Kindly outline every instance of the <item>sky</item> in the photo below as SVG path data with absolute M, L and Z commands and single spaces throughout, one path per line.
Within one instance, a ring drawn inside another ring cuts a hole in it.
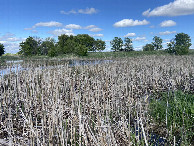
M 72 35 L 83 34 L 88 34 L 93 37 L 106 41 L 106 51 L 111 51 L 110 41 L 115 37 L 120 37 L 123 39 L 127 37 L 131 38 L 133 42 L 133 46 L 135 50 L 141 50 L 144 45 L 148 43 L 151 43 L 154 36 L 160 36 L 163 40 L 163 47 L 166 48 L 166 44 L 178 33 L 184 32 L 190 36 L 192 41 L 191 43 L 194 44 L 194 0 L 0 0 L 0 41 L 5 47 L 6 53 L 17 53 L 19 50 L 19 43 L 20 43 L 30 36 L 41 37 L 43 40 L 48 37 L 53 37 L 57 41 L 58 36 L 62 34 Z M 193 44 L 190 48 L 194 48 Z

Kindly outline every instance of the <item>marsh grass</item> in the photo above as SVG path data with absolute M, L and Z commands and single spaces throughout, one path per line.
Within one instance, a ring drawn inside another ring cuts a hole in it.
M 150 114 L 153 118 L 153 121 L 157 123 L 159 125 L 161 125 L 168 131 L 167 135 L 163 135 L 167 139 L 173 144 L 174 137 L 175 135 L 176 140 L 179 141 L 179 145 L 181 142 L 183 146 L 184 145 L 194 144 L 192 140 L 194 137 L 193 131 L 193 127 L 194 119 L 193 120 L 194 112 L 194 102 L 193 104 L 194 98 L 194 94 L 185 93 L 181 91 L 173 91 L 175 92 L 170 91 L 170 92 L 161 93 L 158 99 L 157 99 L 153 97 L 150 102 Z M 161 135 L 163 134 L 159 132 L 163 131 L 161 130 L 157 131 L 154 132 L 159 134 L 157 135 Z M 153 131 L 155 130 L 157 129 L 153 129 Z
M 192 56 L 143 56 L 141 57 L 121 58 L 100 64 L 76 66 L 71 67 L 67 62 L 63 62 L 44 60 L 30 61 L 32 60 L 24 60 L 21 66 L 28 70 L 16 70 L 16 72 L 0 77 L 0 144 L 21 145 L 150 145 L 150 135 L 153 117 L 149 113 L 149 102 L 153 95 L 158 95 L 162 92 L 174 91 L 180 89 L 184 92 L 189 92 L 193 95 L 193 81 L 194 59 Z M 154 122 L 158 130 L 162 126 Z M 175 137 L 176 144 L 176 133 L 172 132 L 172 137 Z M 189 136 L 187 129 L 184 134 Z M 190 138 L 188 137 L 188 143 Z

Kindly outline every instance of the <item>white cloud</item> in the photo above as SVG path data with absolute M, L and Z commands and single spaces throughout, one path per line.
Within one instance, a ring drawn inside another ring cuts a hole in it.
M 146 37 L 137 37 L 131 40 L 135 41 L 147 41 Z
M 78 13 L 74 10 L 73 10 L 66 12 L 62 10 L 62 11 L 59 12 L 62 14 L 66 14 L 66 15 L 70 14 L 74 14 Z
M 134 50 L 139 51 L 141 51 L 143 47 L 143 45 L 141 45 L 136 47 L 135 46 Z
M 124 19 L 122 20 L 117 22 L 112 26 L 117 27 L 127 27 L 141 25 L 146 25 L 150 23 L 146 20 L 145 19 L 142 21 L 130 19 Z
M 21 38 L 16 37 L 14 34 L 10 33 L 6 33 L 6 34 L 0 37 L 0 41 L 9 42 L 21 42 L 25 40 L 26 39 L 19 37 Z
M 70 25 L 66 25 L 65 28 L 70 29 L 81 29 L 83 28 L 79 25 L 73 24 L 68 24 Z
M 102 34 L 92 34 L 89 36 L 96 37 L 104 37 L 104 35 Z
M 48 22 L 42 22 L 36 23 L 33 27 L 33 28 L 40 27 L 59 27 L 63 26 L 63 24 L 58 22 L 52 21 Z
M 88 25 L 90 26 L 87 26 L 83 29 L 89 29 L 97 27 L 98 26 L 92 25 Z
M 0 41 L 0 43 L 2 43 L 4 45 L 5 49 L 5 53 L 13 53 L 14 54 L 18 52 L 20 47 L 19 48 L 19 43 L 4 41 Z
M 194 0 L 175 0 L 174 2 L 170 2 L 169 4 L 161 6 L 156 8 L 151 11 L 151 9 L 149 9 L 143 12 L 142 14 L 145 16 L 174 16 L 187 15 L 194 14 Z
M 133 37 L 137 35 L 134 33 L 129 33 L 123 36 L 126 37 Z
M 32 30 L 36 28 L 37 27 L 62 27 L 63 25 L 63 24 L 55 21 L 51 21 L 49 22 L 41 22 L 37 23 L 33 26 L 31 27 L 33 28 L 24 28 L 24 30 Z
M 77 10 L 73 10 L 73 9 L 67 12 L 63 11 L 63 10 L 59 12 L 62 14 L 68 15 L 71 14 L 80 14 L 78 13 L 83 14 L 94 14 L 98 12 L 95 8 L 88 8 L 84 9 L 80 9 L 76 11 Z
M 159 35 L 164 35 L 175 34 L 177 32 L 175 31 L 170 31 L 172 32 L 168 31 L 164 31 L 166 32 L 159 32 Z
M 92 32 L 98 32 L 103 30 L 100 28 L 92 28 L 88 30 Z
M 78 10 L 78 13 L 85 14 L 92 14 L 97 13 L 97 10 L 94 8 L 85 8 L 87 9 L 82 9 Z
M 51 34 L 56 35 L 54 36 L 59 36 L 63 34 L 70 35 L 75 35 L 72 30 L 62 29 L 57 29 L 53 31 L 48 32 Z
M 172 20 L 166 20 L 160 23 L 161 28 L 162 27 L 167 27 L 176 26 L 176 22 Z

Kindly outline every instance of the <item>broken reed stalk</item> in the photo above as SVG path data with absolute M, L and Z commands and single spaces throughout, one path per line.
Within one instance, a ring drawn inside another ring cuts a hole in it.
M 180 57 L 180 56 L 146 56 L 126 59 L 118 59 L 102 64 L 69 67 L 66 63 L 55 63 L 47 61 L 26 62 L 21 66 L 27 70 L 17 71 L 17 74 L 11 73 L 0 78 L 0 115 L 1 124 L 0 139 L 7 138 L 15 145 L 74 145 L 78 144 L 93 145 L 133 145 L 137 144 L 133 136 L 137 137 L 139 143 L 143 141 L 145 145 L 149 145 L 149 129 L 151 126 L 148 122 L 148 116 L 146 116 L 146 106 L 141 98 L 150 95 L 155 94 L 160 91 L 167 91 L 175 88 L 182 88 L 186 91 L 193 92 L 192 75 L 194 68 L 194 58 L 191 56 Z M 140 140 L 140 130 L 144 133 Z M 141 105 L 141 108 L 137 103 L 138 101 Z M 182 81 L 180 85 L 179 79 Z M 5 133 L 3 137 L 1 133 Z M 147 100 L 149 103 L 149 96 Z M 138 134 L 136 136 L 136 129 Z

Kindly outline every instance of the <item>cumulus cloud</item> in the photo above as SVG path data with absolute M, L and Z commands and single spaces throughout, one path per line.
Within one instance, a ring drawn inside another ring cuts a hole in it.
M 171 3 L 152 9 L 154 10 L 149 9 L 147 10 L 142 13 L 145 16 L 149 16 L 147 17 L 154 16 L 176 16 L 187 15 L 194 14 L 194 0 L 176 0 L 173 2 L 169 2 Z
M 133 37 L 137 35 L 134 33 L 129 33 L 123 36 L 126 37 Z
M 175 31 L 166 31 L 164 32 L 159 32 L 159 35 L 164 35 L 175 34 L 177 32 Z
M 16 53 L 18 52 L 20 47 L 19 46 L 19 42 L 20 44 L 23 40 L 24 42 L 26 38 L 16 37 L 15 34 L 9 33 L 7 33 L 1 36 L 0 37 L 0 43 L 2 43 L 4 45 L 5 49 L 5 53 Z
M 88 30 L 92 32 L 98 32 L 103 30 L 100 28 L 92 28 Z
M 10 53 L 14 54 L 18 52 L 19 52 L 20 46 L 19 48 L 19 43 L 8 42 L 4 42 L 3 44 L 5 48 L 5 53 Z
M 66 25 L 65 28 L 70 29 L 81 29 L 83 28 L 79 25 L 73 24 L 68 24 L 70 25 Z
M 78 13 L 85 14 L 92 14 L 97 13 L 97 10 L 94 8 L 85 8 L 87 9 L 82 9 L 78 10 Z
M 127 27 L 141 25 L 145 25 L 149 24 L 149 21 L 145 20 L 145 19 L 141 21 L 137 20 L 129 19 L 124 19 L 122 20 L 117 22 L 112 26 L 117 27 Z
M 9 33 L 7 33 L 5 34 L 0 37 L 0 41 L 7 42 L 21 42 L 25 40 L 25 38 L 20 38 L 22 37 L 19 38 L 14 35 L 15 34 Z
M 74 10 L 71 10 L 67 12 L 66 12 L 62 10 L 63 11 L 60 11 L 61 14 L 65 14 L 66 15 L 71 14 L 75 14 L 78 13 Z
M 70 35 L 75 35 L 72 30 L 68 30 L 63 28 L 64 29 L 57 29 L 53 31 L 50 31 L 49 33 L 56 36 L 59 36 L 63 34 Z
M 161 28 L 162 27 L 167 27 L 176 26 L 176 22 L 172 20 L 166 20 L 160 23 Z
M 41 22 L 37 23 L 33 26 L 31 27 L 33 28 L 24 28 L 24 30 L 31 30 L 37 27 L 62 27 L 63 25 L 63 24 L 55 21 L 52 21 L 48 22 Z
M 135 41 L 147 41 L 146 37 L 137 37 L 131 40 Z
M 104 35 L 102 34 L 92 34 L 89 36 L 96 37 L 104 37 Z
M 63 26 L 63 24 L 58 22 L 52 21 L 48 22 L 42 22 L 36 23 L 33 27 L 33 28 L 38 27 L 59 27 Z
M 98 26 L 93 25 L 89 25 L 84 28 L 85 29 L 89 29 L 97 27 Z
M 98 12 L 97 9 L 93 8 L 85 8 L 87 9 L 82 9 L 76 10 L 78 11 L 71 9 L 73 10 L 67 11 L 67 12 L 62 10 L 62 11 L 59 12 L 62 14 L 68 15 L 71 14 L 94 14 Z

